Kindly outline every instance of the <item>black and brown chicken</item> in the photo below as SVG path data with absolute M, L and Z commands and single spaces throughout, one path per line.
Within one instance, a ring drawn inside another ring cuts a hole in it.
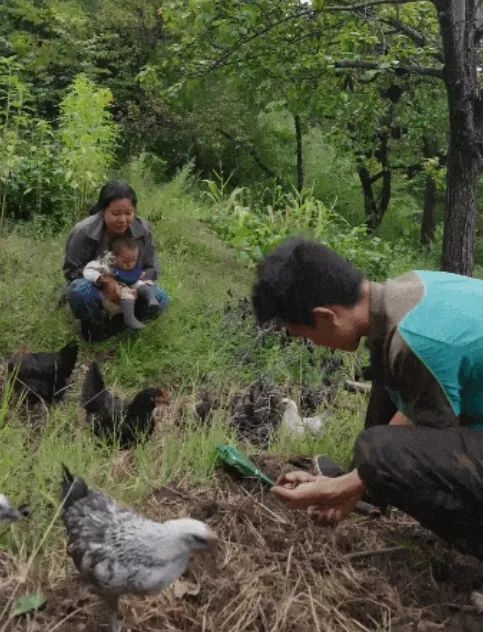
M 58 402 L 64 395 L 68 386 L 68 382 L 76 364 L 78 353 L 78 344 L 72 341 L 56 352 L 35 352 L 19 351 L 8 359 L 8 370 L 13 376 L 15 388 L 26 392 L 28 400 L 33 403 L 41 401 L 47 404 Z
M 142 595 L 156 594 L 171 584 L 185 572 L 191 554 L 196 551 L 212 551 L 216 549 L 217 537 L 211 528 L 203 522 L 188 518 L 169 520 L 163 523 L 156 522 L 143 517 L 129 509 L 120 507 L 108 496 L 98 491 L 90 490 L 83 480 L 73 476 L 63 465 L 62 499 L 63 503 L 63 516 L 68 536 L 68 551 L 82 577 L 96 588 L 105 600 L 111 615 L 111 632 L 119 632 L 118 606 L 119 598 L 125 594 Z
M 165 389 L 155 388 L 147 388 L 136 394 L 132 400 L 124 400 L 114 394 L 106 387 L 100 368 L 96 362 L 92 362 L 89 367 L 84 380 L 81 396 L 82 405 L 87 414 L 87 419 L 90 424 L 95 435 L 108 441 L 118 444 L 123 450 L 152 435 L 155 425 L 154 410 L 159 407 L 169 405 L 169 395 Z

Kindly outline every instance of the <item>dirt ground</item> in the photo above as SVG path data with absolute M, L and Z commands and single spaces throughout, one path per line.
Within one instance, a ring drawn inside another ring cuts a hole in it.
M 395 513 L 390 517 L 377 520 L 359 517 L 342 524 L 335 530 L 315 525 L 304 512 L 289 511 L 252 481 L 235 481 L 226 473 L 221 472 L 216 487 L 192 489 L 182 483 L 159 488 L 143 511 L 150 517 L 161 520 L 189 515 L 207 521 L 219 534 L 222 543 L 216 556 L 199 555 L 193 559 L 185 578 L 191 589 L 199 583 L 199 594 L 175 594 L 173 587 L 156 597 L 142 599 L 126 597 L 122 602 L 123 632 L 185 631 L 194 632 L 330 632 L 388 631 L 393 632 L 482 632 L 483 618 L 470 603 L 470 590 L 483 586 L 483 566 L 474 560 L 451 551 L 406 516 Z M 4 632 L 104 632 L 109 629 L 105 606 L 89 587 L 81 583 L 72 564 L 69 575 L 60 581 L 50 578 L 51 588 L 44 590 L 48 605 L 32 619 L 21 618 L 0 628 Z M 0 552 L 0 580 L 8 588 L 8 562 Z M 274 459 L 266 459 L 261 463 L 269 475 L 275 476 L 281 468 Z M 8 595 L 8 589 L 0 598 L 0 613 Z

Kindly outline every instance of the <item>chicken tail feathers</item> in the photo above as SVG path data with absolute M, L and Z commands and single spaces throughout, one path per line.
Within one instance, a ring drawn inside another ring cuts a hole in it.
M 92 362 L 90 365 L 85 377 L 82 387 L 81 398 L 82 405 L 88 413 L 97 413 L 99 408 L 103 404 L 105 396 L 105 384 L 99 367 L 96 362 Z
M 86 497 L 89 491 L 87 484 L 83 480 L 73 476 L 64 463 L 62 465 L 63 478 L 62 481 L 62 494 L 63 510 L 64 512 L 75 503 L 79 500 Z
M 72 373 L 74 368 L 77 361 L 79 346 L 75 341 L 71 341 L 66 345 L 59 351 L 59 362 L 58 364 L 59 372 L 66 380 Z

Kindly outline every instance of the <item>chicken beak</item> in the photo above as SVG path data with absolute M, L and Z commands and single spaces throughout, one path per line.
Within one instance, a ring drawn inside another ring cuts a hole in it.
M 218 550 L 219 541 L 218 537 L 214 531 L 210 529 L 208 534 L 205 539 L 206 539 L 207 549 L 209 552 L 214 553 Z

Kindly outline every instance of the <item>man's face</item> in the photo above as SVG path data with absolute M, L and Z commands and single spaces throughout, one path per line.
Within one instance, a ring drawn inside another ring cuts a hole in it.
M 294 336 L 308 339 L 318 346 L 347 351 L 354 351 L 358 348 L 360 341 L 360 336 L 353 317 L 351 309 L 340 306 L 335 306 L 328 308 L 316 308 L 313 310 L 314 320 L 314 325 L 310 325 L 290 323 L 287 327 L 290 334 Z

